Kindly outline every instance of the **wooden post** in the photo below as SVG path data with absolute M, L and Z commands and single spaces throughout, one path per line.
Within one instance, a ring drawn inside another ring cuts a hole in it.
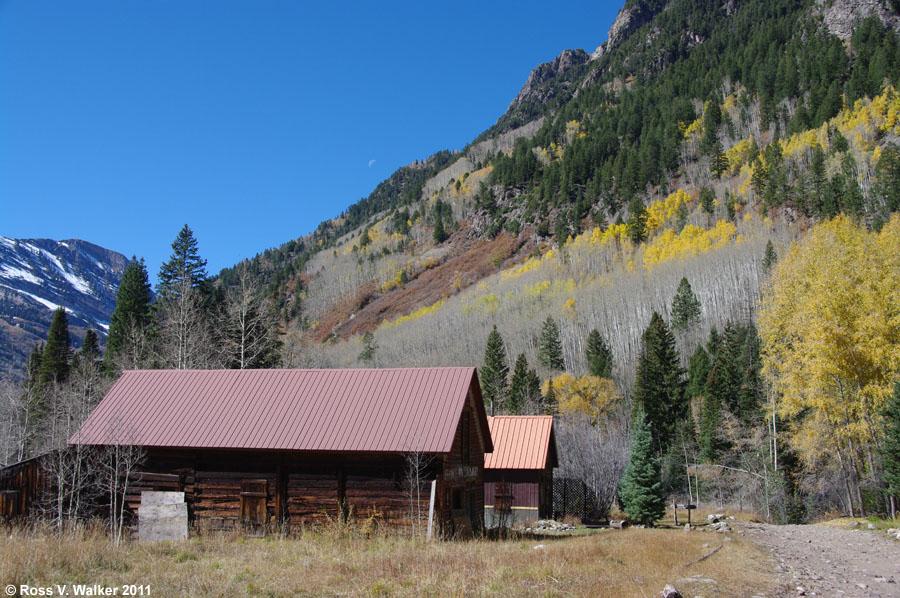
M 432 480 L 431 485 L 431 489 L 429 505 L 429 512 L 428 521 L 427 536 L 426 540 L 430 542 L 432 538 L 433 527 L 434 513 L 435 498 L 436 490 L 436 480 Z
M 677 511 L 677 504 L 674 500 L 673 502 L 674 520 L 674 524 L 676 527 L 680 524 L 678 522 Z

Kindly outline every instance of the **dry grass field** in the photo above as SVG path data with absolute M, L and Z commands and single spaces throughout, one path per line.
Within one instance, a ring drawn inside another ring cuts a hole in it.
M 139 544 L 131 541 L 115 548 L 103 533 L 83 530 L 60 539 L 49 533 L 14 530 L 0 536 L 0 585 L 102 584 L 113 587 L 129 584 L 150 585 L 152 596 L 541 596 L 644 597 L 656 596 L 666 583 L 675 583 L 685 596 L 749 597 L 772 589 L 769 557 L 737 533 L 724 543 L 725 534 L 673 529 L 639 529 L 595 531 L 571 537 L 523 538 L 500 540 L 447 541 L 430 543 L 384 534 L 367 537 L 350 528 L 306 533 L 294 538 L 269 537 L 252 540 L 235 534 L 193 538 L 183 543 Z M 704 561 L 686 565 L 721 545 L 721 549 Z

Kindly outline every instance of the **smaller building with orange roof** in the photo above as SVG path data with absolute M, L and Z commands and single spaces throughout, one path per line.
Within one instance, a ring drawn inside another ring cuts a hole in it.
M 553 468 L 558 466 L 557 453 L 552 416 L 495 416 L 487 418 L 494 451 L 485 455 L 485 481 L 484 486 L 485 524 L 490 527 L 524 521 L 548 518 L 552 517 L 553 489 Z

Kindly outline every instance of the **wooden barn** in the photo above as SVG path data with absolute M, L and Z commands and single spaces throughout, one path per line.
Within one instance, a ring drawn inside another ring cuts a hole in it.
M 548 518 L 552 517 L 553 499 L 553 468 L 558 466 L 557 453 L 552 416 L 496 416 L 487 418 L 494 448 L 492 453 L 485 455 L 484 516 L 486 525 L 490 527 L 518 522 Z
M 370 524 L 407 526 L 427 519 L 433 490 L 435 528 L 444 535 L 482 531 L 484 455 L 493 449 L 475 368 L 423 368 L 411 369 L 163 371 L 126 371 L 72 439 L 86 445 L 125 445 L 142 447 L 143 458 L 125 501 L 131 511 L 138 509 L 142 490 L 183 492 L 194 530 L 243 528 L 259 531 L 282 525 L 294 530 L 349 518 L 367 520 Z

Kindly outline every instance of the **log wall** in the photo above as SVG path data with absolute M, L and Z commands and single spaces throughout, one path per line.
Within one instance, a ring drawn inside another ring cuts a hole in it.
M 142 471 L 132 476 L 126 501 L 128 508 L 135 512 L 140 505 L 140 495 L 143 490 L 184 491 L 193 525 L 199 532 L 236 529 L 242 527 L 242 495 L 251 494 L 242 490 L 248 481 L 264 483 L 266 524 L 270 529 L 284 524 L 293 532 L 305 527 L 325 526 L 349 518 L 376 526 L 385 525 L 407 527 L 413 524 L 410 514 L 417 510 L 411 503 L 404 456 L 396 454 L 299 454 L 268 452 L 182 450 L 149 450 Z M 439 477 L 443 467 L 443 455 L 432 455 L 428 469 L 422 477 L 422 487 L 418 497 L 418 513 L 427 518 L 431 479 Z
M 44 455 L 5 467 L 0 470 L 0 519 L 8 519 L 30 515 L 38 506 L 48 488 L 48 479 L 43 467 L 43 460 L 48 457 Z

